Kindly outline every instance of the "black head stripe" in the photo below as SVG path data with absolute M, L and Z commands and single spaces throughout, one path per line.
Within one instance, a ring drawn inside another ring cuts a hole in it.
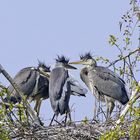
M 69 62 L 69 59 L 64 56 L 65 55 L 60 56 L 58 55 L 56 59 L 55 58 L 56 62 L 67 63 Z
M 84 55 L 80 55 L 80 59 L 82 60 L 83 59 L 93 59 L 91 52 L 87 52 L 89 53 L 85 53 Z
M 46 66 L 46 64 L 40 61 L 38 61 L 38 68 L 43 68 L 45 70 L 43 71 L 50 72 L 50 66 Z

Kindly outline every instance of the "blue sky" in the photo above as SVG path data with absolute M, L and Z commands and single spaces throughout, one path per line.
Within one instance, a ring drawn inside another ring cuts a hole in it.
M 116 0 L 118 1 L 110 0 L 106 1 L 80 0 L 43 0 L 39 1 L 35 0 L 11 0 L 0 0 L 0 50 L 1 52 L 0 57 L 0 61 L 4 68 L 8 71 L 11 76 L 14 76 L 18 71 L 24 67 L 29 66 L 37 66 L 37 59 L 44 61 L 48 65 L 52 65 L 57 54 L 63 54 L 67 56 L 73 60 L 77 60 L 80 54 L 88 51 L 92 51 L 96 55 L 107 57 L 113 60 L 116 58 L 116 54 L 117 50 L 113 47 L 109 47 L 108 40 L 108 36 L 111 34 L 119 35 L 119 28 L 118 23 L 122 15 L 128 8 L 129 1 L 125 0 Z M 87 98 L 72 97 L 70 102 L 70 106 L 74 104 L 75 111 L 72 115 L 74 120 L 80 120 L 87 116 L 90 120 L 93 115 L 93 106 L 94 98 L 89 91 Z M 53 114 L 48 100 L 43 102 L 41 110 L 41 117 L 47 120 L 51 118 Z M 8 85 L 8 82 L 0 75 L 0 80 L 4 85 Z M 79 81 L 79 70 L 72 73 Z

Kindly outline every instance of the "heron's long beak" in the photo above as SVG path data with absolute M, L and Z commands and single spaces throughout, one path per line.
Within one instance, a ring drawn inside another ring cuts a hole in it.
M 40 69 L 39 70 L 33 67 L 30 69 L 38 71 L 40 74 L 44 75 L 44 76 L 49 78 L 50 76 L 50 72 L 44 72 L 42 68 Z
M 68 64 L 66 66 L 67 69 L 77 69 L 77 68 Z
M 83 61 L 81 60 L 79 61 L 69 62 L 69 64 L 83 64 Z
M 44 76 L 49 78 L 50 76 L 50 72 L 39 71 L 43 76 L 44 74 Z

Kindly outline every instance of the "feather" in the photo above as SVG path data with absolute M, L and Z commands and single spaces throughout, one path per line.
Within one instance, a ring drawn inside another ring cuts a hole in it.
M 57 57 L 59 58 L 54 59 L 57 61 L 55 62 L 59 62 L 66 63 L 66 65 L 69 61 L 70 60 L 63 55 L 61 56 L 58 55 Z
M 80 55 L 80 58 L 81 60 L 86 59 L 86 60 L 89 59 L 93 59 L 92 53 L 90 52 L 86 53 L 84 55 Z

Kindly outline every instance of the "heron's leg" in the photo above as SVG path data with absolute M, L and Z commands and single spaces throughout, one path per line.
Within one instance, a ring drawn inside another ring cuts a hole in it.
M 66 127 L 67 117 L 68 113 L 66 113 L 65 120 L 64 122 L 65 124 Z
M 38 113 L 38 107 L 40 100 L 41 99 L 36 99 L 36 101 L 34 109 L 36 112 L 38 117 L 39 113 L 38 115 L 39 111 Z
M 69 114 L 68 112 L 70 122 L 72 122 L 71 115 L 70 111 Z
M 71 115 L 71 111 L 69 107 L 67 114 L 69 118 L 70 124 L 72 122 Z
M 118 109 L 118 113 L 119 111 L 118 116 L 120 116 L 121 112 L 122 105 L 120 104 L 119 103 L 117 107 Z
M 114 101 L 110 102 L 110 106 L 109 111 L 110 117 L 111 115 L 111 114 L 115 106 L 114 102 L 112 102 Z
M 97 113 L 96 111 L 97 114 L 96 115 L 97 117 L 95 118 L 99 120 L 99 115 L 101 108 L 101 104 L 100 95 L 98 95 L 98 99 L 96 99 L 97 101 L 97 107 L 96 105 L 97 109 Z
M 41 125 L 43 126 L 45 124 L 40 120 L 39 115 L 41 103 L 42 100 L 39 98 L 37 98 L 36 101 L 34 109 L 37 114 L 39 120 Z
M 109 101 L 105 102 L 107 103 L 107 118 L 105 119 L 109 120 L 111 116 L 111 114 L 113 110 L 115 105 L 113 101 Z
M 51 126 L 54 119 L 56 115 L 54 114 L 49 125 L 50 126 Z
M 42 100 L 41 99 L 38 101 L 37 112 L 38 117 L 39 116 L 41 104 Z
M 106 117 L 105 115 L 106 118 L 106 122 L 109 118 L 109 102 L 107 97 L 105 97 L 106 107 Z
M 95 102 L 94 107 L 94 113 L 93 120 L 96 120 L 97 114 L 97 99 L 95 97 L 95 101 L 94 104 Z
M 67 119 L 69 117 L 70 124 L 72 122 L 71 115 L 70 111 L 66 113 L 65 119 L 64 122 L 66 127 Z
M 71 125 L 72 123 L 71 112 L 68 113 L 69 118 L 69 122 L 68 125 Z

